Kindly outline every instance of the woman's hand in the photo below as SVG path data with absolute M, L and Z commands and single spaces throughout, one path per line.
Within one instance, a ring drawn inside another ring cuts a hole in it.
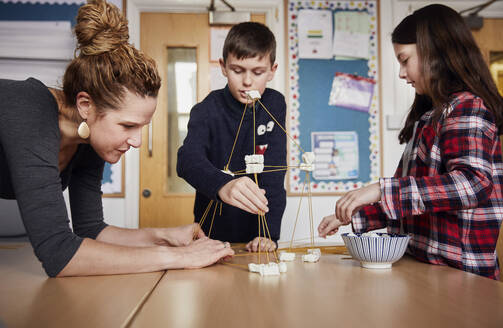
M 379 183 L 374 183 L 367 186 L 347 193 L 337 201 L 336 206 L 336 210 L 335 214 L 336 218 L 344 224 L 349 224 L 353 215 L 364 206 L 373 203 L 380 201 L 381 195 L 380 187 Z
M 154 228 L 150 229 L 154 237 L 154 242 L 156 245 L 173 246 L 188 246 L 195 240 L 205 237 L 205 235 L 203 231 L 197 223 L 187 225 L 170 228 Z
M 318 232 L 320 237 L 325 238 L 328 236 L 334 235 L 338 230 L 341 225 L 345 225 L 344 223 L 337 219 L 336 215 L 335 214 L 328 216 L 324 217 L 318 227 Z
M 218 195 L 223 202 L 236 207 L 253 214 L 257 214 L 261 212 L 266 214 L 269 210 L 267 206 L 268 202 L 265 196 L 265 190 L 258 187 L 256 183 L 248 177 L 242 177 L 237 179 L 232 180 L 226 184 L 219 190 Z
M 276 243 L 270 239 L 263 237 L 256 237 L 246 245 L 246 249 L 250 252 L 258 252 L 260 246 L 260 251 L 264 251 L 269 252 L 274 251 L 276 248 Z
M 223 242 L 216 240 L 209 239 L 208 237 L 203 237 L 186 246 L 174 249 L 174 250 L 181 251 L 181 259 L 180 268 L 193 269 L 205 267 L 215 263 L 221 259 L 229 257 L 235 254 L 228 242 Z

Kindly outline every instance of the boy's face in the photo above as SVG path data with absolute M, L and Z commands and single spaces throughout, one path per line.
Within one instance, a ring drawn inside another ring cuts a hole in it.
M 267 82 L 271 81 L 277 68 L 277 63 L 271 65 L 269 55 L 265 55 L 261 58 L 257 56 L 249 58 L 237 59 L 233 54 L 229 54 L 225 63 L 220 58 L 220 65 L 224 76 L 227 77 L 229 89 L 234 98 L 243 104 L 251 102 L 245 93 L 245 91 L 254 90 L 258 90 L 262 96 L 266 86 Z

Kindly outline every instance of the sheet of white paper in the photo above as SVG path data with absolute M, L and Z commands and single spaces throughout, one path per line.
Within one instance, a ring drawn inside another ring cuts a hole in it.
M 230 29 L 231 28 L 220 28 L 212 27 L 210 30 L 210 61 L 217 61 L 222 57 L 224 41 Z
M 339 56 L 351 57 L 369 59 L 370 17 L 366 12 L 336 12 L 334 15 L 335 26 L 333 44 L 333 54 L 340 60 Z
M 334 54 L 338 56 L 342 56 L 359 58 L 368 59 L 369 55 L 369 35 L 367 34 L 347 32 L 348 31 L 336 31 L 335 34 L 333 46 L 334 46 Z
M 300 9 L 298 19 L 299 51 L 299 58 L 324 59 L 328 59 L 332 58 L 332 15 L 330 10 L 301 10 Z
M 210 66 L 210 87 L 211 91 L 224 88 L 225 87 L 227 83 L 227 79 L 222 73 L 220 66 Z

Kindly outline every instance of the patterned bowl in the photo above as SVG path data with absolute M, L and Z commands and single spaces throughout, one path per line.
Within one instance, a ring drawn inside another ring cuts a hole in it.
M 348 250 L 352 257 L 360 262 L 362 267 L 373 269 L 384 269 L 391 268 L 392 264 L 400 259 L 406 251 L 410 236 L 401 234 L 373 233 L 366 233 L 362 234 L 358 233 L 342 233 L 342 238 Z

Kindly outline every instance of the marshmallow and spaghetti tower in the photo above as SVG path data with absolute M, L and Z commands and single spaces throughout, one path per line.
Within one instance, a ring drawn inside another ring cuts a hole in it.
M 252 174 L 255 182 L 259 188 L 258 178 L 258 174 L 264 174 L 269 172 L 286 171 L 289 169 L 299 169 L 305 171 L 305 180 L 300 199 L 289 249 L 289 252 L 282 252 L 279 257 L 276 250 L 273 253 L 276 262 L 271 262 L 269 252 L 265 252 L 266 259 L 269 264 L 260 264 L 262 255 L 261 246 L 261 237 L 271 239 L 271 237 L 265 213 L 260 212 L 257 214 L 258 226 L 259 248 L 259 264 L 250 263 L 249 269 L 253 272 L 258 272 L 262 275 L 275 274 L 286 271 L 286 267 L 283 265 L 277 267 L 272 264 L 280 265 L 280 261 L 289 261 L 295 258 L 294 253 L 288 253 L 292 251 L 296 227 L 298 221 L 302 199 L 307 188 L 307 192 L 309 208 L 310 241 L 311 247 L 314 247 L 314 229 L 312 205 L 312 196 L 310 184 L 310 174 L 314 169 L 315 155 L 311 152 L 305 152 L 297 141 L 289 135 L 286 130 L 271 113 L 261 101 L 261 97 L 259 92 L 255 90 L 251 90 L 246 92 L 251 104 L 253 115 L 253 145 L 254 153 L 244 157 L 245 168 L 234 172 L 230 170 L 230 165 L 238 138 L 242 127 L 246 111 L 250 103 L 245 104 L 230 154 L 226 164 L 221 171 L 232 176 L 247 175 Z M 264 154 L 255 154 L 256 146 L 256 112 L 258 108 L 264 110 L 269 116 L 301 151 L 303 162 L 297 166 L 281 165 L 264 165 Z M 199 222 L 201 228 L 211 214 L 211 219 L 208 237 L 211 237 L 213 225 L 217 211 L 221 214 L 222 208 L 222 203 L 218 201 L 210 200 Z M 303 260 L 309 262 L 317 262 L 321 253 L 318 248 L 317 250 L 308 250 L 308 254 L 303 256 Z

